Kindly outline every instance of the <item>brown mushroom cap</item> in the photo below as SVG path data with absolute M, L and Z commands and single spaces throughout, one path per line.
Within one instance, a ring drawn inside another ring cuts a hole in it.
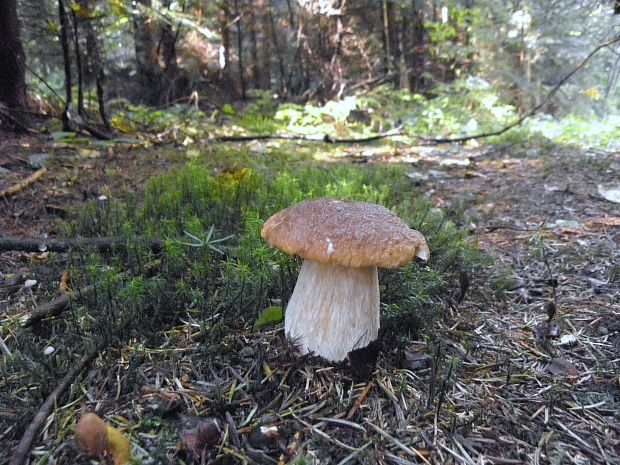
M 428 259 L 429 251 L 425 240 L 421 233 L 409 228 L 407 224 L 385 207 L 363 202 L 325 198 L 320 198 L 301 202 L 285 209 L 274 215 L 265 222 L 260 235 L 273 246 L 305 259 L 327 264 L 337 264 L 349 267 L 369 267 L 373 266 L 389 268 L 402 266 L 416 256 Z

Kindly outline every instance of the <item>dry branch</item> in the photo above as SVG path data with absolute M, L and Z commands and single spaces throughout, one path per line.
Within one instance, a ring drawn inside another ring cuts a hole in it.
M 28 327 L 46 318 L 59 315 L 61 313 L 67 308 L 72 299 L 77 298 L 71 293 L 65 293 L 40 306 L 33 310 L 23 323 L 23 326 Z M 74 295 L 83 298 L 92 294 L 95 288 L 94 284 L 82 288 Z
M 317 142 L 322 142 L 332 144 L 354 144 L 371 142 L 398 135 L 403 135 L 402 126 L 398 127 L 376 135 L 363 138 L 335 139 L 326 134 L 322 136 L 312 136 L 289 134 L 260 135 L 238 136 L 220 136 L 212 138 L 213 141 L 222 142 L 243 142 L 257 140 L 275 140 L 279 139 L 288 140 L 297 140 Z
M 67 239 L 46 239 L 27 237 L 0 237 L 0 253 L 13 250 L 18 250 L 26 252 L 39 252 L 44 244 L 46 251 L 61 252 L 65 252 L 72 248 L 79 247 L 94 247 L 101 251 L 108 251 L 117 248 L 125 248 L 127 244 L 127 239 L 123 237 L 98 237 Z M 149 248 L 155 252 L 161 251 L 162 241 L 159 239 L 150 239 L 144 241 Z
M 0 191 L 0 197 L 8 197 L 13 195 L 26 188 L 31 184 L 35 182 L 45 174 L 47 170 L 46 168 L 41 168 L 33 173 L 25 179 L 10 187 Z
M 67 373 L 61 380 L 54 390 L 50 394 L 42 405 L 26 430 L 19 443 L 14 450 L 8 465 L 21 465 L 25 462 L 33 444 L 40 432 L 44 423 L 54 407 L 57 403 L 58 398 L 65 392 L 82 370 L 97 356 L 98 349 L 82 357 Z

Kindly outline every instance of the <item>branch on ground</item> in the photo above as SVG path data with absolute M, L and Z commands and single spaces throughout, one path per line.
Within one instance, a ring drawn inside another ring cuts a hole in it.
M 12 186 L 0 191 L 0 197 L 8 197 L 13 195 L 28 187 L 30 185 L 35 182 L 40 178 L 47 172 L 47 168 L 41 168 L 33 173 L 25 179 Z
M 113 249 L 124 248 L 127 246 L 127 238 L 123 237 L 98 237 L 67 239 L 45 239 L 29 237 L 0 237 L 0 253 L 8 251 L 18 250 L 25 252 L 41 252 L 41 249 L 44 245 L 45 251 L 60 252 L 65 252 L 72 248 L 81 247 L 94 247 L 101 251 L 108 251 Z M 164 242 L 160 239 L 142 239 L 141 241 L 157 254 L 161 249 Z

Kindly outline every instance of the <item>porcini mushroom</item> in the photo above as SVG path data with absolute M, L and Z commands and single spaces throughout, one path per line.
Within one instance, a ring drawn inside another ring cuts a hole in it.
M 285 333 L 300 344 L 303 353 L 312 352 L 331 361 L 343 361 L 349 352 L 366 346 L 378 337 L 379 321 L 379 291 L 377 267 L 393 268 L 404 265 L 416 256 L 424 260 L 429 259 L 429 249 L 422 234 L 410 228 L 398 217 L 385 207 L 364 202 L 321 198 L 298 203 L 285 209 L 267 219 L 260 234 L 272 246 L 304 259 L 296 285 L 287 307 L 285 317 Z

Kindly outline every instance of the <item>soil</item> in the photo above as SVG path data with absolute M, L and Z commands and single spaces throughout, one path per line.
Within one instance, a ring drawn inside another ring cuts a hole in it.
M 604 199 L 597 188 L 620 180 L 620 154 L 596 149 L 517 144 L 466 149 L 448 146 L 368 151 L 366 147 L 346 147 L 338 159 L 370 163 L 397 162 L 409 166 L 412 185 L 420 186 L 437 207 L 452 211 L 456 219 L 498 263 L 464 278 L 469 284 L 461 304 L 451 297 L 432 343 L 414 340 L 400 368 L 388 365 L 394 358 L 381 357 L 371 380 L 357 383 L 348 368 L 334 367 L 312 358 L 295 358 L 278 330 L 256 336 L 247 331 L 231 336 L 226 349 L 235 352 L 215 375 L 212 368 L 197 369 L 191 357 L 215 357 L 220 347 L 198 349 L 191 341 L 171 359 L 146 351 L 150 369 L 131 371 L 125 362 L 103 368 L 106 358 L 100 358 L 84 382 L 106 415 L 116 415 L 134 425 L 132 440 L 149 462 L 177 463 L 177 454 L 188 462 L 236 463 L 242 456 L 254 463 L 285 463 L 302 449 L 309 463 L 448 463 L 619 464 L 620 458 L 620 205 Z M 122 197 L 126 192 L 140 192 L 149 178 L 185 161 L 182 148 L 148 150 L 129 144 L 85 149 L 29 138 L 3 142 L 0 146 L 0 165 L 11 172 L 0 179 L 0 191 L 35 171 L 27 159 L 32 153 L 49 153 L 45 177 L 0 202 L 0 236 L 58 236 L 60 220 L 101 195 Z M 89 463 L 72 441 L 60 448 L 53 432 L 66 431 L 59 424 L 37 439 L 37 456 L 51 450 L 58 463 Z M 14 251 L 0 255 L 1 273 L 27 273 L 30 260 L 47 260 L 45 254 Z M 177 433 L 158 431 L 152 419 L 172 417 L 176 418 Z M 206 405 L 212 418 L 200 420 L 191 415 Z M 13 448 L 19 437 L 4 442 Z M 273 429 L 255 429 L 256 423 Z

